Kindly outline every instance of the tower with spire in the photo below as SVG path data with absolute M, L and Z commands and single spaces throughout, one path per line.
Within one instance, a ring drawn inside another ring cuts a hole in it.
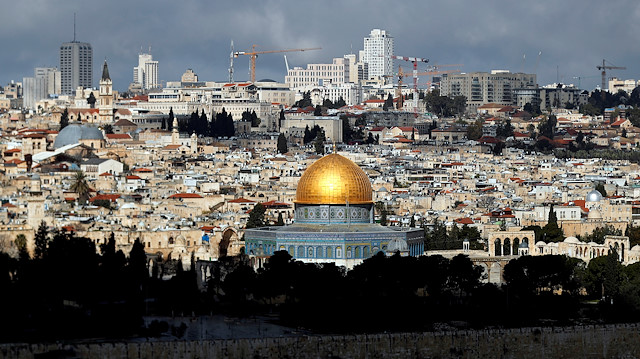
M 112 89 L 112 81 L 109 74 L 106 58 L 103 65 L 102 75 L 100 80 L 99 99 L 99 117 L 101 123 L 112 123 L 113 121 L 114 95 Z

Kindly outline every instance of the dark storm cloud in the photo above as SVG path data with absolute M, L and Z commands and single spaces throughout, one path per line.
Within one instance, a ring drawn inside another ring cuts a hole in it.
M 247 50 L 255 43 L 262 50 L 314 47 L 323 47 L 320 51 L 287 54 L 290 66 L 304 66 L 308 63 L 329 62 L 334 57 L 362 49 L 362 38 L 374 28 L 387 29 L 395 39 L 396 55 L 426 57 L 437 64 L 462 63 L 464 71 L 488 71 L 492 69 L 533 72 L 536 67 L 540 84 L 557 81 L 578 82 L 573 76 L 582 76 L 582 87 L 593 88 L 600 81 L 595 67 L 605 58 L 615 65 L 626 66 L 628 70 L 612 72 L 612 77 L 639 78 L 637 35 L 640 24 L 640 3 L 629 0 L 607 2 L 590 0 L 553 1 L 549 0 L 529 1 L 399 1 L 243 1 L 226 2 L 197 0 L 171 1 L 131 1 L 113 0 L 109 2 L 25 0 L 6 3 L 0 16 L 2 50 L 0 54 L 0 84 L 32 75 L 34 66 L 57 65 L 59 44 L 73 39 L 73 13 L 77 12 L 77 40 L 93 44 L 96 82 L 102 61 L 107 58 L 115 87 L 124 90 L 130 82 L 140 49 L 151 45 L 154 58 L 160 62 L 160 78 L 165 81 L 177 81 L 186 68 L 192 68 L 204 80 L 226 80 L 229 60 L 229 45 L 233 38 L 237 50 Z M 264 54 L 257 59 L 257 79 L 270 78 L 283 81 L 286 71 L 282 54 Z M 244 56 L 235 60 L 235 79 L 248 79 L 249 58 Z

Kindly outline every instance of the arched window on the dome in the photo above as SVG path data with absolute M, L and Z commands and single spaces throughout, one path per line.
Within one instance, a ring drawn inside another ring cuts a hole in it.
M 298 257 L 300 258 L 304 258 L 304 253 L 305 255 L 304 249 L 305 248 L 301 246 L 299 247 L 298 248 Z
M 342 258 L 342 248 L 340 247 L 336 247 L 336 258 Z
M 317 248 L 316 246 L 316 257 L 318 258 L 322 258 L 323 256 L 323 251 L 322 247 L 318 246 Z

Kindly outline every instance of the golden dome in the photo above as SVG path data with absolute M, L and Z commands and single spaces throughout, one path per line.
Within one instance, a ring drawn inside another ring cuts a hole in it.
M 346 204 L 347 200 L 351 204 L 363 204 L 372 203 L 372 188 L 368 177 L 362 169 L 350 160 L 338 154 L 330 154 L 316 161 L 305 171 L 298 184 L 295 203 L 304 204 Z

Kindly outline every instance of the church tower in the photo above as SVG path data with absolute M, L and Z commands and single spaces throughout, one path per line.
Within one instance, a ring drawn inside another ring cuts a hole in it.
M 110 78 L 106 58 L 103 67 L 102 75 L 100 80 L 99 101 L 99 118 L 101 123 L 113 123 L 113 115 L 114 97 L 112 89 L 112 81 Z

